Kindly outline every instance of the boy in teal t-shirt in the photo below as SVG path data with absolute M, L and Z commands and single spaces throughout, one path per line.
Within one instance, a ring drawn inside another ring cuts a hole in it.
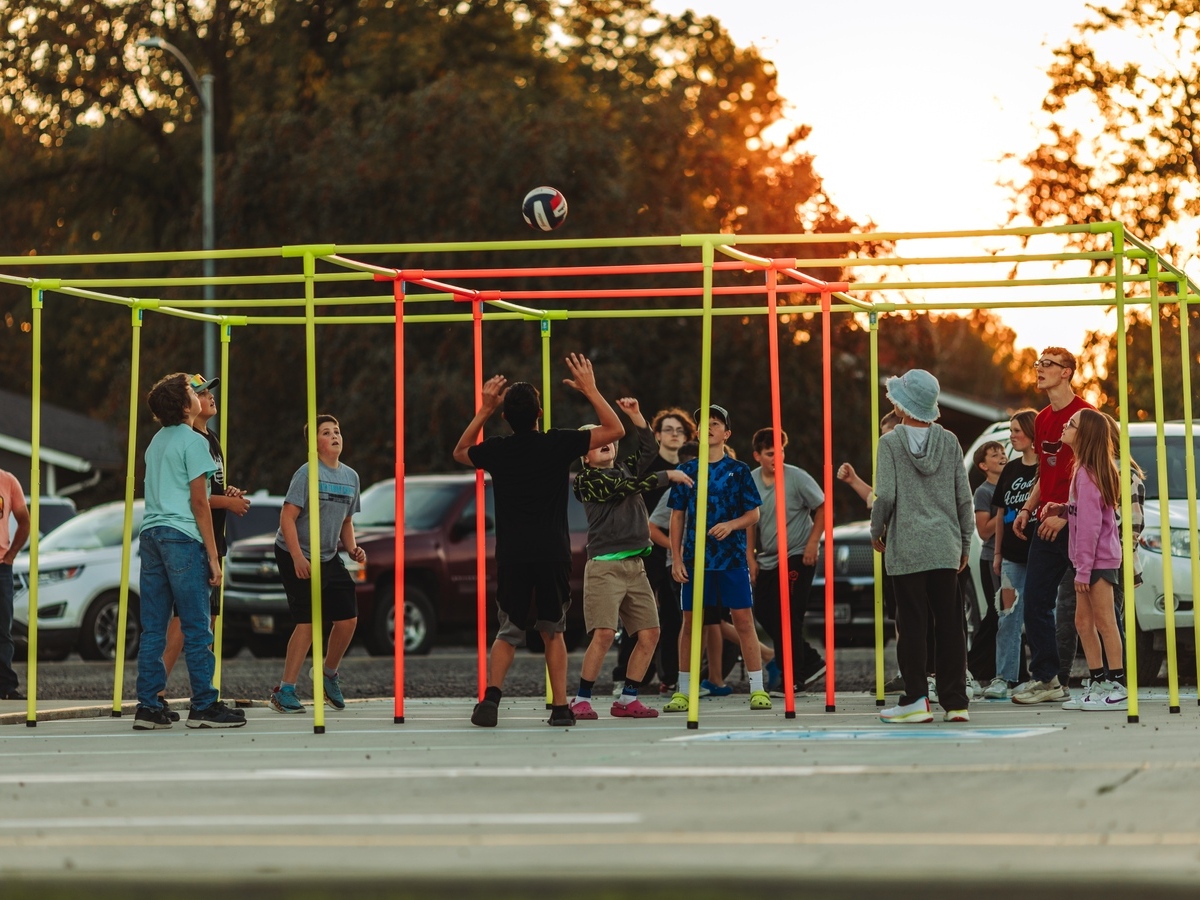
M 184 651 L 192 689 L 191 708 L 186 725 L 195 728 L 239 727 L 245 724 L 244 712 L 224 706 L 213 683 L 215 665 L 209 616 L 209 588 L 218 584 L 221 576 L 209 507 L 209 477 L 216 468 L 204 438 L 192 430 L 191 423 L 201 408 L 186 374 L 177 373 L 163 377 L 150 391 L 148 404 L 162 427 L 146 449 L 145 508 L 140 536 L 141 574 L 140 578 L 141 642 L 139 647 L 135 730 L 171 728 L 172 717 L 159 698 L 167 683 L 163 659 L 167 627 L 174 613 L 179 616 L 184 638 Z

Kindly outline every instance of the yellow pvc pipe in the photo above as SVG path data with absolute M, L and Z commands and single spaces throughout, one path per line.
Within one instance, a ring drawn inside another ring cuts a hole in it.
M 1157 280 L 1151 280 L 1151 312 L 1150 327 L 1155 408 L 1156 444 L 1156 460 L 1162 557 L 1162 569 L 1168 678 L 1169 712 L 1180 713 L 1177 657 L 1175 639 L 1175 624 L 1173 570 L 1173 555 L 1171 550 L 1170 496 L 1164 427 L 1164 401 L 1161 344 L 1161 319 Z M 1125 583 L 1132 587 L 1132 537 L 1131 524 L 1127 524 L 1127 517 L 1123 515 L 1122 530 L 1126 575 Z M 1149 275 L 1158 275 L 1158 257 L 1148 259 Z M 1122 481 L 1128 481 L 1129 460 L 1122 456 Z M 1136 619 L 1136 605 L 1133 614 Z
M 1119 227 L 1112 231 L 1114 259 L 1113 279 L 1115 286 L 1117 322 L 1117 349 L 1120 438 L 1120 456 L 1122 461 L 1121 500 L 1124 545 L 1129 548 L 1132 531 L 1131 510 L 1131 490 L 1128 462 L 1131 457 L 1128 432 L 1129 416 L 1128 365 L 1127 367 L 1124 238 L 1124 231 Z M 1136 616 L 1126 614 L 1125 621 L 1126 678 L 1128 689 L 1128 723 L 1139 722 L 1137 688 Z M 1133 585 L 1132 556 L 1126 552 L 1123 564 L 1123 575 L 1126 584 Z
M 140 365 L 140 342 L 144 311 L 136 306 L 131 312 L 131 350 L 128 439 L 127 444 L 127 464 L 125 494 L 125 512 L 123 524 L 121 564 L 115 658 L 112 718 L 119 718 L 122 713 L 122 701 L 128 619 L 132 531 L 136 462 L 136 451 Z
M 711 402 L 712 294 L 714 247 L 712 243 L 707 242 L 702 245 L 704 316 L 702 320 L 702 338 L 700 366 L 700 415 L 697 424 L 699 443 L 695 532 L 695 552 L 692 578 L 693 590 L 690 660 L 689 701 L 686 727 L 693 730 L 698 728 L 700 665 L 704 613 L 703 609 L 706 555 L 707 511 L 709 480 L 709 434 L 708 421 Z
M 325 734 L 323 678 L 324 646 L 322 596 L 319 490 L 319 460 L 317 452 L 317 424 L 315 321 L 315 291 L 313 277 L 315 273 L 315 255 L 306 251 L 303 255 L 303 269 L 305 280 L 306 319 L 305 324 L 306 392 L 307 427 L 309 537 L 312 611 L 312 672 L 314 703 L 314 734 Z M 396 627 L 403 627 L 400 621 Z
M 875 613 L 874 620 L 876 684 L 876 704 L 879 708 L 885 705 L 884 630 L 885 611 L 883 599 L 883 555 L 872 552 L 874 580 L 874 601 Z M 872 484 L 877 483 L 876 471 L 879 439 L 879 418 L 878 316 L 872 312 L 869 317 L 870 376 L 871 430 L 871 462 Z
M 30 486 L 32 505 L 30 512 L 30 533 L 31 537 L 28 588 L 27 688 L 26 717 L 27 727 L 37 727 L 36 705 L 38 656 L 38 624 L 40 517 L 40 494 L 41 387 L 42 369 L 42 315 L 43 309 L 42 290 L 35 285 L 31 290 L 32 370 L 31 463 Z
M 223 323 L 220 329 L 221 351 L 220 371 L 219 378 L 225 389 L 222 393 L 222 404 L 220 408 L 219 429 L 219 440 L 224 458 L 224 484 L 229 485 L 228 426 L 229 417 L 227 399 L 229 395 L 229 357 L 231 334 L 231 326 Z M 213 628 L 214 638 L 213 650 L 215 658 L 213 685 L 220 694 L 222 675 L 223 639 L 224 618 L 223 613 L 225 591 L 224 570 L 225 560 L 223 556 L 220 561 L 222 575 L 218 590 L 218 609 Z M 207 372 L 204 377 L 210 377 Z

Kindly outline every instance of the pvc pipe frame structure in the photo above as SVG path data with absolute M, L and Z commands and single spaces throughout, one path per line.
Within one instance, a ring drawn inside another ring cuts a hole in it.
M 37 279 L 0 274 L 0 284 L 23 285 L 31 291 L 32 323 L 31 523 L 27 726 L 36 726 L 38 561 L 40 509 L 41 366 L 44 294 L 50 292 L 124 306 L 132 312 L 130 419 L 113 717 L 120 716 L 128 606 L 141 331 L 145 310 L 221 325 L 221 380 L 228 385 L 229 348 L 233 326 L 289 324 L 305 326 L 305 338 L 310 496 L 317 496 L 315 325 L 320 324 L 392 324 L 395 344 L 396 410 L 395 724 L 404 723 L 404 384 L 404 324 L 472 322 L 476 409 L 483 394 L 483 321 L 536 320 L 542 332 L 544 427 L 550 427 L 550 322 L 566 318 L 702 317 L 700 409 L 710 406 L 712 323 L 717 316 L 820 314 L 822 318 L 824 425 L 823 485 L 827 500 L 833 495 L 831 313 L 866 313 L 869 328 L 872 420 L 878 422 L 878 314 L 997 307 L 988 303 L 886 303 L 854 297 L 850 293 L 920 287 L 943 288 L 1115 284 L 1113 297 L 1017 302 L 1005 307 L 1116 306 L 1118 314 L 1118 377 L 1120 396 L 1128 396 L 1124 311 L 1129 304 L 1146 302 L 1126 295 L 1127 284 L 1147 282 L 1153 321 L 1158 322 L 1160 282 L 1176 283 L 1179 305 L 1200 302 L 1200 290 L 1177 268 L 1115 222 L 1090 225 L 947 232 L 882 232 L 862 234 L 737 235 L 685 235 L 681 237 L 349 246 L 321 245 L 227 251 L 0 258 L 0 267 L 263 258 L 302 259 L 302 274 L 211 278 Z M 826 283 L 798 271 L 796 259 L 764 258 L 734 248 L 738 245 L 831 243 L 1079 233 L 1111 236 L 1112 250 L 1100 252 L 908 258 L 819 258 L 806 263 L 840 268 L 1037 261 L 1112 260 L 1112 276 L 984 281 Z M 362 262 L 351 255 L 471 251 L 592 249 L 669 246 L 700 249 L 701 261 L 669 264 L 448 270 L 403 270 Z M 508 292 L 472 290 L 437 279 L 669 274 L 701 273 L 701 287 Z M 106 289 L 222 285 L 244 287 L 302 282 L 304 299 L 160 300 L 115 295 Z M 668 296 L 701 298 L 700 308 L 565 311 L 518 306 L 512 299 L 622 299 Z M 391 296 L 321 298 L 323 306 L 394 304 L 390 315 L 317 316 L 316 285 L 366 280 L 392 282 Z M 479 696 L 486 685 L 485 479 L 476 471 Z M 825 552 L 826 711 L 834 711 L 836 678 L 833 609 L 833 553 Z M 1126 583 L 1132 583 L 1128 403 L 1120 407 L 1123 472 L 1121 500 Z M 778 328 L 768 328 L 775 460 L 782 458 Z M 705 558 L 708 463 L 708 428 L 701 427 L 698 488 L 697 558 Z M 1152 329 L 1160 485 L 1166 485 L 1160 338 L 1157 327 Z M 881 559 L 875 555 L 876 697 L 883 704 L 883 624 Z M 1173 603 L 1165 603 L 1170 712 L 1180 712 Z M 1137 722 L 1136 615 L 1126 616 L 1130 722 Z M 204 306 L 265 308 L 303 305 L 304 316 L 216 315 L 193 311 Z M 320 578 L 313 581 L 313 680 L 319 684 L 322 649 Z M 1192 432 L 1187 316 L 1182 315 L 1181 346 L 1185 431 Z M 791 664 L 789 581 L 779 567 L 784 670 Z M 448 300 L 470 303 L 469 314 L 414 314 L 405 305 Z M 762 271 L 764 284 L 713 287 L 714 271 Z M 1192 441 L 1185 441 L 1190 531 L 1196 532 L 1195 460 Z M 766 306 L 714 306 L 714 297 L 764 294 Z M 817 294 L 819 306 L 778 305 L 779 293 Z M 779 558 L 787 559 L 786 511 L 776 499 Z M 1200 595 L 1200 544 L 1191 542 L 1193 596 Z M 686 727 L 698 728 L 698 679 L 693 679 Z M 699 671 L 701 628 L 692 634 L 691 671 Z M 313 506 L 310 545 L 319 547 L 319 510 Z M 314 733 L 325 731 L 323 702 L 314 707 Z M 1126 272 L 1125 260 L 1145 260 L 1146 275 Z M 786 684 L 785 716 L 796 716 L 791 683 Z M 825 515 L 825 547 L 833 547 L 833 515 Z M 352 272 L 318 274 L 318 259 Z M 1165 594 L 1172 596 L 1170 555 L 1164 565 Z M 703 597 L 704 566 L 695 571 L 695 592 Z M 221 628 L 214 638 L 220 687 Z M 1162 517 L 1162 544 L 1170 546 L 1169 520 Z M 220 439 L 227 446 L 227 415 L 221 416 Z M 872 468 L 877 457 L 878 433 L 872 428 Z M 409 294 L 406 285 L 420 285 L 426 293 Z M 716 262 L 716 251 L 735 261 Z M 1200 617 L 1193 620 L 1200 638 Z

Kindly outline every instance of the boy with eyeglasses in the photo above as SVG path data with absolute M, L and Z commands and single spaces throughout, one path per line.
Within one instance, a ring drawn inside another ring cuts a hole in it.
M 1071 380 L 1077 366 L 1073 354 L 1060 347 L 1048 347 L 1035 364 L 1038 389 L 1046 392 L 1049 404 L 1037 414 L 1034 427 L 1034 447 L 1038 457 L 1038 479 L 1012 525 L 1015 535 L 1029 541 L 1025 590 L 1024 623 L 1030 654 L 1031 681 L 1014 690 L 1012 702 L 1023 705 L 1070 700 L 1068 683 L 1076 640 L 1074 625 L 1074 571 L 1068 556 L 1068 531 L 1065 517 L 1038 514 L 1046 505 L 1067 503 L 1075 454 L 1062 440 L 1063 427 L 1078 410 L 1095 408 L 1074 393 Z M 1063 660 L 1059 647 L 1070 645 L 1070 657 Z

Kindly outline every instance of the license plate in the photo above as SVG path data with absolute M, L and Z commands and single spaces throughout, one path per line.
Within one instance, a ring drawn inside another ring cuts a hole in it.
M 835 603 L 833 609 L 835 624 L 846 624 L 850 623 L 852 619 L 851 608 L 850 604 L 846 603 Z
M 274 617 L 271 615 L 253 615 L 251 618 L 251 628 L 254 633 L 263 634 L 273 634 L 275 630 Z

